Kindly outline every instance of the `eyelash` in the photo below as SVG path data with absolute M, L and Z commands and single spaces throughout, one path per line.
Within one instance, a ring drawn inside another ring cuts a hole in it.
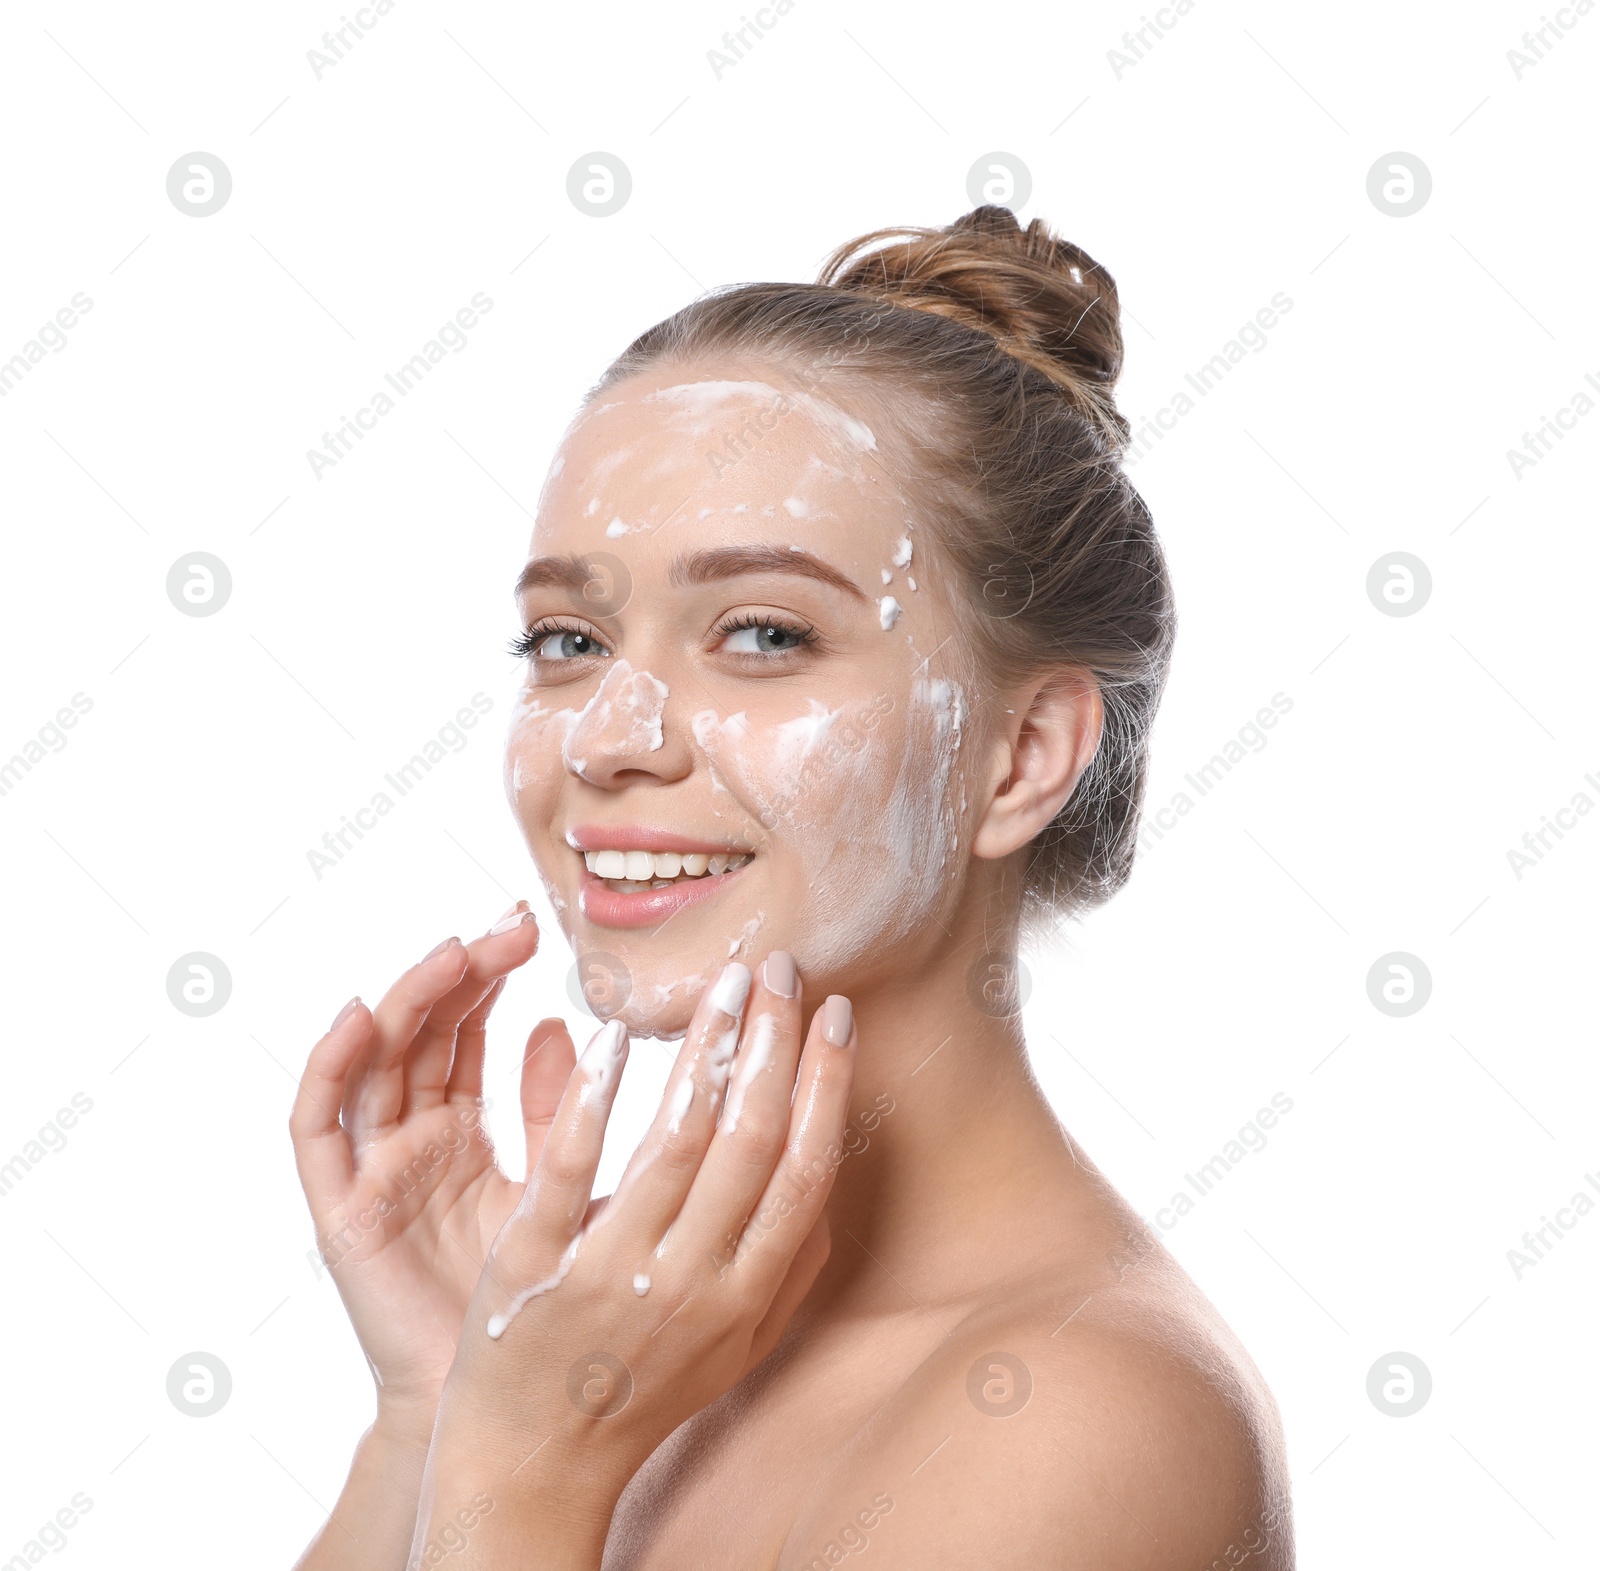
M 815 627 L 778 617 L 753 613 L 738 613 L 725 618 L 712 629 L 719 640 L 741 630 L 770 627 L 792 635 L 800 641 L 798 647 L 803 648 L 815 644 L 820 636 Z M 545 639 L 556 633 L 570 633 L 600 642 L 590 631 L 581 625 L 554 618 L 546 618 L 529 627 L 511 641 L 508 651 L 514 658 L 528 659 Z
M 546 618 L 534 624 L 515 637 L 509 646 L 509 653 L 518 660 L 531 658 L 539 644 L 554 633 L 569 633 L 599 642 L 589 630 L 582 626 L 556 618 Z
M 753 628 L 772 628 L 792 635 L 798 639 L 800 649 L 809 646 L 817 642 L 819 635 L 814 626 L 774 616 L 751 613 L 739 613 L 730 616 L 717 624 L 713 631 L 719 638 L 724 638 L 737 631 Z

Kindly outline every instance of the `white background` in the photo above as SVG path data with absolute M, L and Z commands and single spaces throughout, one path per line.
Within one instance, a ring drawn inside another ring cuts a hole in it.
M 73 1563 L 286 1566 L 323 1518 L 371 1407 L 370 1380 L 329 1280 L 316 1277 L 284 1123 L 303 1055 L 350 993 L 372 997 L 443 935 L 476 933 L 537 884 L 501 794 L 498 758 L 513 689 L 511 587 L 551 449 L 584 389 L 633 335 L 716 283 L 809 278 L 832 245 L 878 225 L 956 218 L 976 159 L 1000 149 L 1031 170 L 1027 202 L 1116 275 L 1129 316 L 1124 409 L 1151 414 L 1280 290 L 1293 309 L 1135 472 L 1169 548 L 1182 612 L 1175 670 L 1156 731 L 1152 804 L 1162 804 L 1277 692 L 1293 704 L 1267 741 L 1146 852 L 1128 889 L 1031 966 L 1028 1029 L 1039 1073 L 1068 1126 L 1147 1217 L 1278 1091 L 1294 1108 L 1165 1238 L 1260 1362 L 1286 1421 L 1303 1566 L 1577 1564 L 1593 1544 L 1596 1214 L 1516 1279 L 1506 1253 L 1600 1169 L 1593 1045 L 1595 815 L 1517 879 L 1505 854 L 1600 772 L 1592 673 L 1597 412 L 1518 479 L 1505 453 L 1599 373 L 1592 162 L 1598 15 L 1589 12 L 1519 80 L 1508 60 L 1538 6 L 1296 8 L 1201 0 L 1119 77 L 1108 59 L 1138 7 L 993 4 L 942 20 L 924 6 L 801 0 L 720 80 L 708 61 L 738 6 L 452 7 L 402 0 L 320 81 L 308 61 L 337 6 L 9 6 L 1 28 L 4 231 L 0 357 L 10 357 L 79 290 L 94 307 L 0 403 L 0 513 L 4 518 L 2 759 L 81 691 L 93 709 L 0 803 L 8 1084 L 0 1103 L 0 1162 L 80 1092 L 94 1109 L 0 1201 L 6 1353 L 0 1561 L 79 1490 L 95 1502 L 62 1551 Z M 485 724 L 320 881 L 305 854 L 479 691 L 494 704 Z M 304 455 L 479 290 L 494 306 L 430 378 L 320 481 Z M 514 1063 L 528 1024 L 566 1001 L 567 949 L 550 923 L 544 951 L 499 1004 L 489 1085 L 516 1161 Z M 191 950 L 222 957 L 234 991 L 219 1014 L 193 1020 L 168 1003 L 168 967 Z M 168 1367 L 194 1349 L 225 1361 L 234 1392 L 213 1418 L 181 1415 L 165 1396 Z M 164 592 L 168 568 L 194 550 L 228 564 L 233 595 L 214 617 L 180 616 Z M 585 216 L 566 197 L 568 168 L 596 149 L 628 164 L 634 194 L 615 217 Z M 1391 950 L 1420 956 L 1433 978 L 1425 1009 L 1391 1019 L 1367 999 L 1368 968 Z M 1434 590 L 1415 616 L 1380 615 L 1364 590 L 1369 567 L 1394 550 L 1426 562 Z M 1432 1399 L 1403 1420 L 1368 1401 L 1368 1368 L 1397 1349 L 1428 1365 Z M 201 220 L 168 201 L 167 170 L 196 149 L 227 163 L 232 198 Z M 1368 199 L 1368 168 L 1400 149 L 1432 171 L 1429 203 L 1397 219 Z M 668 1055 L 652 1048 L 631 1077 L 607 1162 L 620 1165 L 664 1079 Z

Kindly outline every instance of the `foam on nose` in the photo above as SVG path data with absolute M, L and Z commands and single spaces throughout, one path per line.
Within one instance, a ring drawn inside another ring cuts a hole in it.
M 635 671 L 624 658 L 613 658 L 605 677 L 568 732 L 562 747 L 563 762 L 576 774 L 583 778 L 589 761 L 601 756 L 621 757 L 658 750 L 663 746 L 662 715 L 670 689 L 647 671 Z

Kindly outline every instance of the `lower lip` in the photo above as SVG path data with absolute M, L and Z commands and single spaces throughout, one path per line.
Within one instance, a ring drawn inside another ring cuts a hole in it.
M 658 926 L 685 908 L 712 898 L 750 866 L 748 862 L 740 868 L 727 872 L 677 880 L 668 887 L 632 892 L 616 892 L 585 868 L 579 891 L 579 906 L 584 916 L 599 926 L 622 929 Z

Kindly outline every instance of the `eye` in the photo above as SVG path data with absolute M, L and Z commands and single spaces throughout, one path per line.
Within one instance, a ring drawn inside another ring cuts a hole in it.
M 721 635 L 720 649 L 724 652 L 737 655 L 767 655 L 780 654 L 806 646 L 815 640 L 816 634 L 813 628 L 763 616 L 742 616 L 731 618 L 718 626 L 716 632 Z
M 511 642 L 510 651 L 515 657 L 553 662 L 570 661 L 606 655 L 610 652 L 596 639 L 582 628 L 542 622 L 529 628 Z

